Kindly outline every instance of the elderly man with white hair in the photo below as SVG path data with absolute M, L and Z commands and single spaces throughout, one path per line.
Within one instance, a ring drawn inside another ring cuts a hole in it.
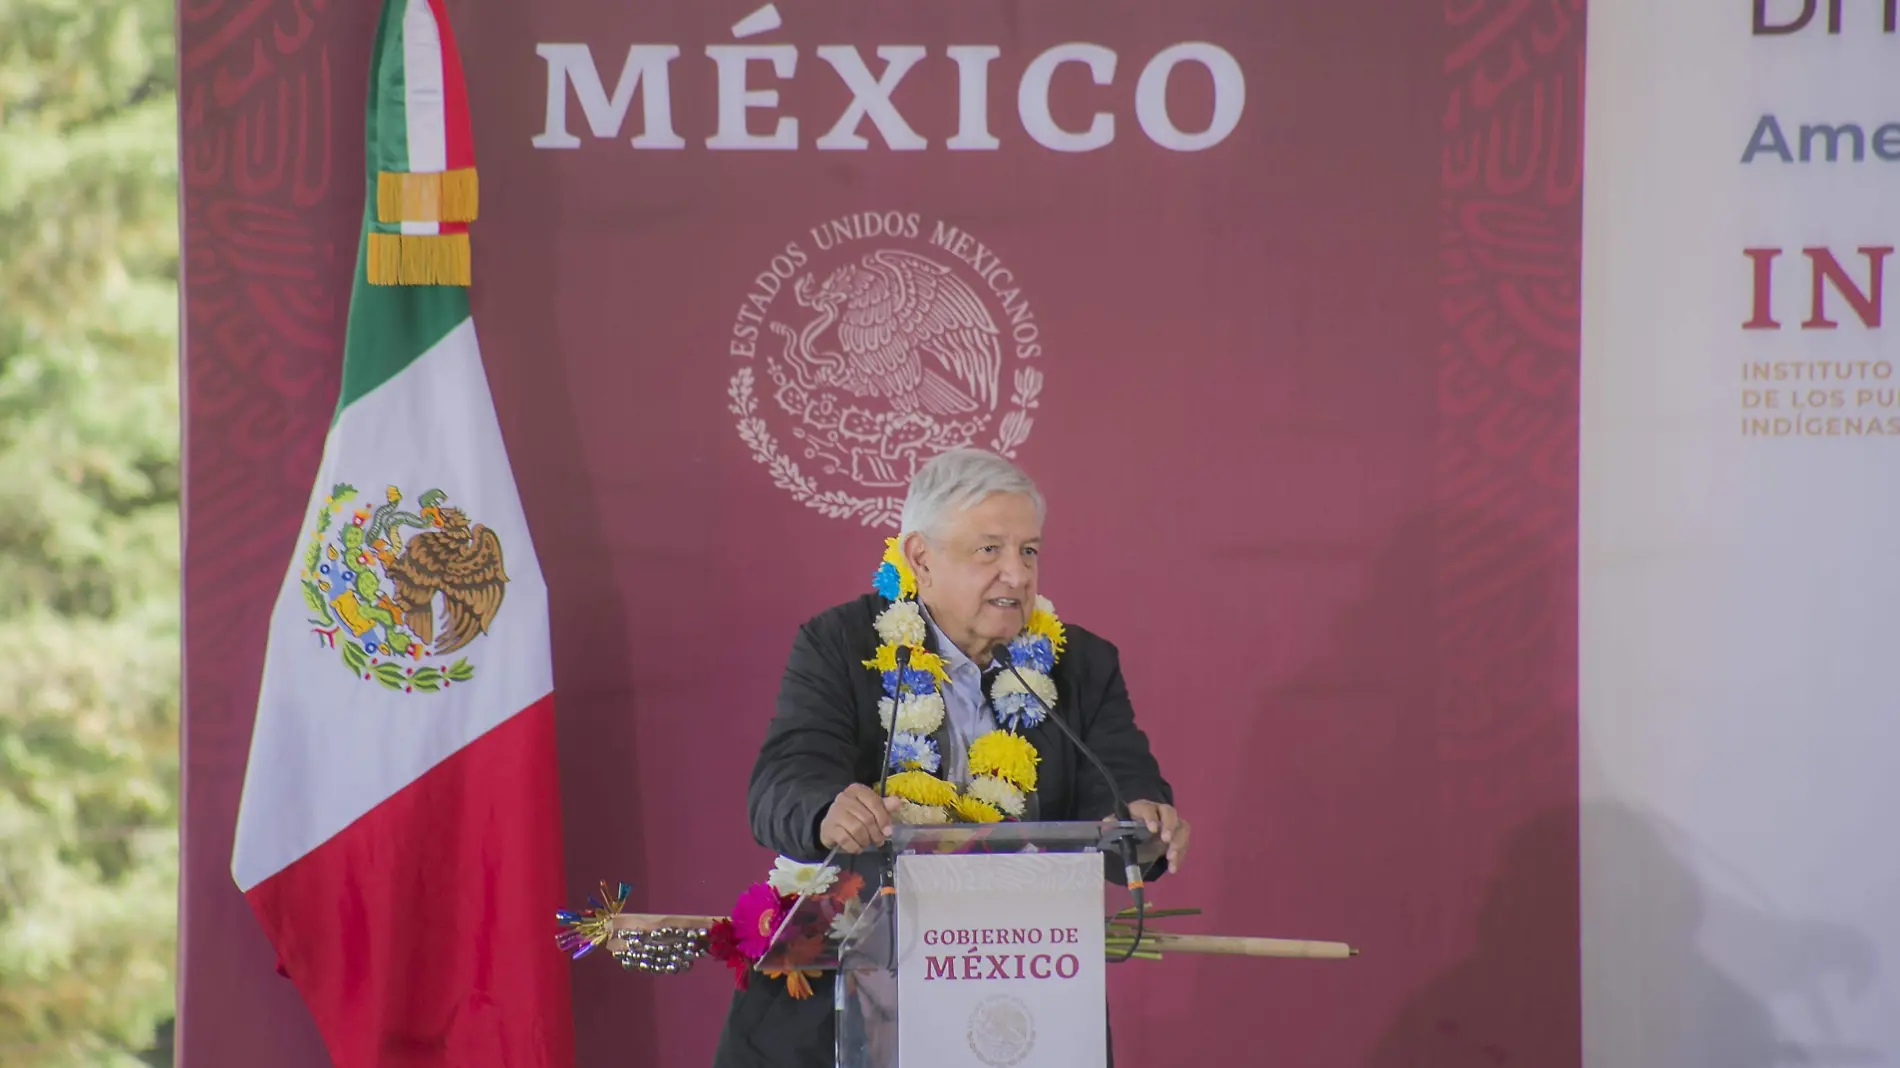
M 896 823 L 1109 819 L 1115 815 L 1114 791 L 1046 716 L 1060 716 L 1112 771 L 1133 815 L 1154 832 L 1141 855 L 1149 879 L 1179 869 L 1188 847 L 1189 825 L 1172 808 L 1173 794 L 1136 723 L 1114 645 L 1079 627 L 1061 622 L 1038 588 L 1045 502 L 1033 482 L 1005 458 L 977 449 L 944 452 L 921 468 L 911 481 L 898 537 L 877 569 L 876 591 L 822 613 L 800 628 L 789 657 L 773 717 L 751 776 L 747 806 L 754 836 L 763 846 L 799 860 L 872 851 L 886 842 Z M 813 997 L 794 1000 L 784 983 L 755 978 L 734 996 L 715 1060 L 715 1068 L 824 1068 L 834 1057 L 831 976 L 813 982 Z M 888 744 L 891 754 L 886 796 L 877 794 Z M 910 662 L 899 671 L 898 649 Z

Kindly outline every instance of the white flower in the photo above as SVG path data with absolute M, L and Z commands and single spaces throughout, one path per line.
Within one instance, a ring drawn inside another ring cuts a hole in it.
M 898 729 L 900 733 L 910 733 L 927 736 L 933 734 L 942 723 L 945 715 L 945 707 L 941 694 L 933 693 L 907 695 L 898 719 Z M 880 700 L 879 709 L 880 722 L 887 732 L 891 729 L 892 699 L 887 697 Z
M 923 647 L 926 639 L 927 627 L 918 605 L 910 601 L 897 601 L 881 612 L 875 621 L 875 628 L 881 642 L 890 645 Z
M 998 675 L 992 686 L 992 700 L 1003 695 L 1032 691 L 1046 703 L 1053 706 L 1057 698 L 1057 687 L 1049 676 L 1035 670 L 1020 668 L 1014 671 L 1005 671 Z M 1021 681 L 1016 678 L 1020 673 Z
M 965 790 L 967 796 L 990 804 L 1009 816 L 1019 818 L 1024 814 L 1026 803 L 1024 795 L 1012 785 L 1000 779 L 990 776 L 975 776 Z
M 842 940 L 850 936 L 862 917 L 864 906 L 860 901 L 854 899 L 846 902 L 842 910 L 832 920 L 829 929 L 829 937 L 836 940 Z
M 780 855 L 774 862 L 774 870 L 766 876 L 768 884 L 780 894 L 796 896 L 821 894 L 831 887 L 839 875 L 839 869 L 827 865 L 803 863 Z
M 948 815 L 942 807 L 919 805 L 909 801 L 903 801 L 894 815 L 895 821 L 909 825 L 927 825 L 948 823 Z
M 1038 594 L 1035 601 L 1035 609 L 1051 616 L 1056 616 L 1053 604 L 1044 596 Z
M 935 741 L 925 736 L 900 731 L 890 739 L 892 770 L 920 770 L 934 775 L 940 768 L 940 756 Z

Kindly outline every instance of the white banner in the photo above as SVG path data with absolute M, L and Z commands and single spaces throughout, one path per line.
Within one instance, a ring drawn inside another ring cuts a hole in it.
M 899 965 L 899 1063 L 908 1068 L 1099 1068 L 1107 1062 L 1103 864 L 1100 854 L 1028 855 L 902 856 L 897 860 L 898 921 L 905 950 Z
M 1591 1068 L 1675 1068 L 1900 1063 L 1900 845 L 1892 826 L 1900 805 L 1900 695 L 1894 683 L 1900 576 L 1900 390 L 1883 315 L 1900 223 L 1900 55 L 1891 0 L 1595 0 L 1588 9 L 1580 567 L 1584 1063 Z

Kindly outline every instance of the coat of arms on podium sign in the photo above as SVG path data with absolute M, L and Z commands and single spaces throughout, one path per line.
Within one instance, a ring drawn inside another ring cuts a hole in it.
M 867 526 L 895 526 L 909 479 L 921 465 L 947 449 L 977 446 L 1012 457 L 1029 436 L 1045 379 L 1036 362 L 1043 352 L 1040 326 L 1016 276 L 995 251 L 957 226 L 910 212 L 863 212 L 820 224 L 786 245 L 753 280 L 731 327 L 728 353 L 745 361 L 728 382 L 729 411 L 737 417 L 740 438 L 781 489 L 829 517 L 855 519 Z
M 336 483 L 319 504 L 303 557 L 300 580 L 310 623 L 323 648 L 338 649 L 342 665 L 354 675 L 393 691 L 433 693 L 473 680 L 476 670 L 465 655 L 443 662 L 487 633 L 502 607 L 507 580 L 499 535 L 451 505 L 443 489 L 425 489 L 411 504 L 398 486 L 388 486 L 380 505 L 352 507 L 358 491 L 348 483 Z
M 980 1001 L 971 1012 L 967 1034 L 969 1048 L 979 1061 L 991 1068 L 1008 1068 L 1021 1062 L 1034 1049 L 1036 1033 L 1034 1018 L 1027 1005 L 1017 998 L 1005 994 Z

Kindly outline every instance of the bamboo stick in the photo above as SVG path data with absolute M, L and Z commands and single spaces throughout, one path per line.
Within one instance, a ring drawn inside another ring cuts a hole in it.
M 1358 955 L 1358 950 L 1346 943 L 1321 941 L 1235 936 L 1179 934 L 1164 932 L 1150 932 L 1143 935 L 1142 947 L 1169 953 L 1182 953 L 1272 958 L 1326 960 L 1347 959 Z M 1118 941 L 1125 947 L 1129 937 L 1125 935 Z
M 1330 960 L 1346 959 L 1360 955 L 1356 948 L 1341 942 L 1238 936 L 1184 934 L 1150 930 L 1144 932 L 1137 958 L 1152 959 L 1150 953 L 1178 953 L 1288 959 Z M 647 932 L 665 928 L 680 930 L 699 930 L 709 928 L 723 918 L 713 916 L 622 913 L 611 917 L 608 930 L 615 932 Z M 1108 929 L 1107 948 L 1112 955 L 1125 950 L 1133 934 L 1132 925 L 1116 921 Z M 1157 913 L 1150 913 L 1149 918 L 1156 918 Z
M 680 915 L 620 913 L 610 917 L 609 931 L 651 931 L 663 928 L 690 930 L 707 929 L 724 917 Z

